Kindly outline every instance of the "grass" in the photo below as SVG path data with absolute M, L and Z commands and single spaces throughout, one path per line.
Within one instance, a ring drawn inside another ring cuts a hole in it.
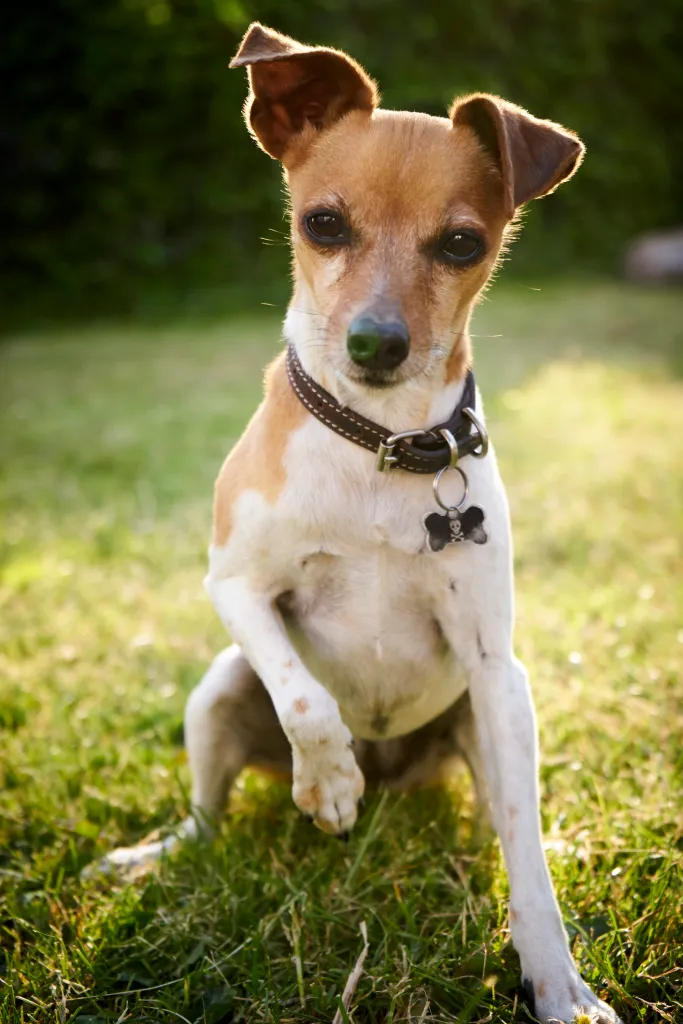
M 250 774 L 242 778 L 219 842 L 185 850 L 156 873 L 128 885 L 80 883 L 79 869 L 106 850 L 178 821 L 187 806 L 188 775 L 182 750 L 181 723 L 185 697 L 226 638 L 202 590 L 213 476 L 258 399 L 261 366 L 277 347 L 274 319 L 144 330 L 106 328 L 9 338 L 1 350 L 4 523 L 0 549 L 0 1021 L 21 1022 L 330 1022 L 363 944 L 359 926 L 366 921 L 370 948 L 349 1018 L 355 1022 L 524 1021 L 532 1016 L 524 1003 L 505 910 L 506 881 L 497 846 L 472 847 L 468 787 L 457 779 L 450 791 L 371 799 L 347 846 L 315 832 L 296 811 L 285 787 Z M 478 374 L 512 504 L 518 585 L 518 651 L 530 667 L 541 726 L 543 816 L 553 877 L 576 956 L 588 981 L 630 1022 L 683 1021 L 683 916 L 681 788 L 683 769 L 683 382 L 683 295 L 596 284 L 532 289 L 500 285 L 478 312 L 474 328 Z

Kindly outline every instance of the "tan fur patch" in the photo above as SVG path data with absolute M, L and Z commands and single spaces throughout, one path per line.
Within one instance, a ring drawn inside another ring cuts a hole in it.
M 270 366 L 266 373 L 266 396 L 242 436 L 230 453 L 222 467 L 215 486 L 213 543 L 218 546 L 225 545 L 232 531 L 234 523 L 233 506 L 241 494 L 250 490 L 258 491 L 270 505 L 275 503 L 286 481 L 284 455 L 291 433 L 299 427 L 309 415 L 292 390 L 287 377 L 284 352 Z
M 297 804 L 304 813 L 315 813 L 320 803 L 321 797 L 320 787 L 316 784 L 298 797 Z
M 468 333 L 454 345 L 451 351 L 446 364 L 446 370 L 444 383 L 449 384 L 455 382 L 464 378 L 467 370 L 471 363 L 471 347 Z
M 312 296 L 319 319 L 316 323 L 329 360 L 339 366 L 346 358 L 346 335 L 351 319 L 368 308 L 397 310 L 410 330 L 411 348 L 405 371 L 412 376 L 423 371 L 435 342 L 448 348 L 443 377 L 446 383 L 463 377 L 471 358 L 468 325 L 471 304 L 488 279 L 497 257 L 506 221 L 501 175 L 469 127 L 421 114 L 378 110 L 373 114 L 354 112 L 315 139 L 308 137 L 300 162 L 288 169 L 287 180 L 292 198 L 292 233 L 295 250 L 295 282 Z M 351 245 L 337 251 L 321 250 L 310 243 L 301 229 L 301 217 L 312 209 L 328 207 L 344 210 L 354 238 Z M 485 239 L 487 255 L 472 267 L 454 269 L 436 260 L 431 247 L 445 231 L 471 228 Z M 299 302 L 295 286 L 294 307 Z

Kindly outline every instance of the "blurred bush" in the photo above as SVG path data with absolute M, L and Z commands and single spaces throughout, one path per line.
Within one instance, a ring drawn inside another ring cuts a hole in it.
M 143 294 L 168 294 L 200 284 L 232 297 L 281 297 L 271 282 L 285 279 L 286 248 L 264 246 L 262 237 L 285 241 L 279 168 L 253 146 L 240 122 L 246 76 L 226 68 L 248 23 L 255 17 L 303 40 L 346 48 L 379 80 L 385 105 L 442 114 L 456 92 L 491 90 L 577 130 L 588 144 L 588 158 L 576 180 L 549 202 L 534 203 L 513 263 L 523 272 L 610 269 L 626 240 L 640 230 L 683 222 L 683 123 L 679 103 L 683 92 L 683 6 L 679 0 L 565 0 L 564 4 L 535 0 L 287 0 L 46 0 L 38 5 L 7 4 L 0 15 L 0 55 L 4 112 L 0 129 L 1 285 L 8 308 L 45 302 L 88 312 L 129 306 Z

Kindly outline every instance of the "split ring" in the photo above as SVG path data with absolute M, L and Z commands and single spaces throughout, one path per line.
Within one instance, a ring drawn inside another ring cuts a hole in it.
M 447 465 L 440 469 L 434 477 L 432 486 L 435 499 L 440 508 L 448 512 L 452 511 L 457 512 L 464 506 L 467 500 L 469 492 L 469 483 L 466 475 L 459 465 Z M 453 469 L 460 475 L 464 489 L 462 497 L 458 503 L 454 505 L 448 505 L 443 502 L 439 493 L 439 485 L 442 477 L 449 469 Z

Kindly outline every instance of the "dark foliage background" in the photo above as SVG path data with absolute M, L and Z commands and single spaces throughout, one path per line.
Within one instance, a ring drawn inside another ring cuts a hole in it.
M 287 0 L 45 0 L 36 4 L 4 4 L 0 24 L 3 112 L 0 126 L 1 286 L 6 310 L 90 312 L 133 309 L 143 298 L 176 296 L 199 285 L 237 303 L 253 295 L 278 300 L 285 292 L 286 247 L 263 245 L 262 237 L 284 240 L 280 169 L 252 145 L 240 121 L 245 89 L 244 72 L 228 72 L 227 65 L 247 24 L 255 17 L 303 40 L 346 48 L 380 81 L 385 105 L 442 113 L 454 94 L 475 89 L 492 90 L 577 130 L 588 144 L 588 158 L 576 181 L 550 201 L 533 205 L 513 263 L 520 272 L 611 270 L 626 240 L 640 230 L 683 221 L 683 56 L 683 5 L 680 0 L 566 0 L 561 4 L 536 0 Z

